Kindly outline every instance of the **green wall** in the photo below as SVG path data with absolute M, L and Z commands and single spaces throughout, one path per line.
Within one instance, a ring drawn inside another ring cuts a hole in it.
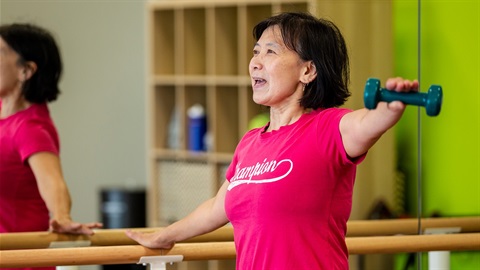
M 420 0 L 420 20 L 418 20 L 418 1 L 394 0 L 395 52 L 395 74 L 410 78 L 420 78 L 420 90 L 425 93 L 432 84 L 440 84 L 443 88 L 443 103 L 440 115 L 436 117 L 427 117 L 424 108 L 409 107 L 404 117 L 396 128 L 399 169 L 405 174 L 407 192 L 406 207 L 410 215 L 417 216 L 417 193 L 418 179 L 421 178 L 421 208 L 423 218 L 437 213 L 443 216 L 467 216 L 480 215 L 480 0 Z M 480 252 L 452 252 L 451 269 L 480 269 Z M 420 55 L 418 51 L 418 22 L 420 22 Z

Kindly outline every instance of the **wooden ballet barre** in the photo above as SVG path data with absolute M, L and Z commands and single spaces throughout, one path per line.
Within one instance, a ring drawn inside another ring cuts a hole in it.
M 411 235 L 418 234 L 418 219 L 396 219 L 374 220 L 361 220 L 349 221 L 347 225 L 347 237 L 368 236 L 384 236 L 401 234 L 402 235 Z M 433 218 L 427 218 L 421 219 L 422 232 L 427 228 L 447 228 L 456 227 L 460 228 L 460 232 L 465 233 L 480 232 L 480 216 L 473 217 L 455 217 Z
M 141 257 L 167 255 L 182 255 L 184 261 L 231 259 L 236 257 L 234 242 L 229 241 L 225 242 L 183 243 L 176 244 L 171 250 L 151 249 L 138 245 L 103 247 L 90 247 L 20 250 L 0 250 L 0 267 L 37 267 L 63 265 L 82 265 L 133 264 L 138 262 Z M 423 235 L 360 237 L 347 238 L 346 242 L 350 254 L 361 254 L 402 253 L 436 251 L 457 251 L 480 250 L 480 233 L 465 233 L 461 234 Z
M 128 245 L 135 245 L 136 243 L 125 235 L 125 229 L 101 229 L 95 231 L 94 236 L 61 234 L 46 232 L 33 232 L 0 234 L 0 250 L 48 248 L 60 243 L 71 246 L 105 246 Z M 352 220 L 347 223 L 347 237 L 372 236 L 384 236 L 400 234 L 405 235 L 410 235 L 417 234 L 418 230 L 418 219 L 390 219 L 388 220 Z M 426 218 L 421 220 L 422 228 L 434 228 L 457 227 L 461 228 L 462 233 L 480 232 L 480 216 L 476 217 L 434 218 Z M 230 226 L 226 226 L 212 232 L 183 241 L 184 243 L 210 242 L 233 241 L 233 230 Z M 138 228 L 133 230 L 145 232 L 153 232 L 164 228 Z
M 465 233 L 461 234 L 441 234 L 419 235 L 409 235 L 362 237 L 354 237 L 346 238 L 347 246 L 350 254 L 387 254 L 404 253 L 417 252 L 440 251 L 467 251 L 480 250 L 480 233 Z
M 48 232 L 34 232 L 8 233 L 0 234 L 0 250 L 29 249 L 35 249 L 55 247 L 55 244 L 61 243 L 70 244 L 70 246 L 108 246 L 131 245 L 136 245 L 137 243 L 125 235 L 125 229 L 96 229 L 93 236 L 70 234 L 64 234 Z M 232 228 L 226 226 L 209 233 L 194 237 L 184 241 L 185 243 L 233 241 L 233 232 Z M 144 232 L 154 232 L 164 228 L 133 228 L 132 230 Z
M 180 243 L 170 250 L 152 249 L 137 245 L 105 247 L 60 248 L 56 249 L 9 250 L 0 251 L 0 268 L 5 267 L 37 267 L 63 265 L 86 265 L 99 264 L 103 265 L 114 264 L 133 264 L 138 262 L 140 258 L 146 256 L 175 255 L 184 254 L 184 260 L 206 260 L 202 258 L 221 259 L 235 258 L 236 254 L 235 247 L 233 242 L 209 242 L 207 243 Z

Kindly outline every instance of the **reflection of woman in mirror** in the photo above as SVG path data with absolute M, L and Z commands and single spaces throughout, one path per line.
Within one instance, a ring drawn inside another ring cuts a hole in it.
M 102 227 L 100 223 L 83 224 L 72 221 L 70 214 L 71 198 L 62 173 L 59 155 L 59 138 L 54 124 L 50 116 L 47 103 L 56 100 L 59 93 L 58 83 L 62 72 L 62 62 L 57 45 L 51 34 L 44 29 L 30 24 L 11 24 L 0 26 L 0 232 L 44 231 L 49 229 L 56 232 L 65 233 L 93 234 L 92 228 Z
M 270 269 L 314 269 L 343 270 L 348 269 L 348 252 L 345 241 L 347 222 L 350 215 L 356 167 L 379 138 L 400 119 L 405 108 L 404 104 L 397 102 L 379 104 L 375 110 L 362 109 L 353 111 L 341 107 L 350 95 L 348 88 L 349 80 L 349 65 L 346 45 L 338 28 L 330 21 L 318 19 L 304 13 L 284 13 L 265 20 L 256 25 L 253 32 L 256 41 L 249 67 L 254 101 L 270 108 L 270 121 L 265 126 L 248 131 L 238 144 L 231 163 L 226 173 L 226 180 L 215 197 L 205 202 L 186 217 L 162 230 L 150 234 L 130 231 L 126 234 L 146 247 L 170 248 L 178 241 L 211 231 L 230 222 L 233 226 L 237 257 L 237 270 Z M 387 88 L 396 91 L 408 91 L 418 87 L 418 83 L 396 78 L 387 81 Z

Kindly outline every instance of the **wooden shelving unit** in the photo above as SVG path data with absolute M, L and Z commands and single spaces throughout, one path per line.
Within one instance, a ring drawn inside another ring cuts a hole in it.
M 252 27 L 261 20 L 283 11 L 309 11 L 314 13 L 314 1 L 298 0 L 274 0 L 268 1 L 256 0 L 180 1 L 147 1 L 147 36 L 148 55 L 147 82 L 147 153 L 149 185 L 148 194 L 148 226 L 165 226 L 181 218 L 190 212 L 203 201 L 213 196 L 225 179 L 224 175 L 239 140 L 247 130 L 249 121 L 256 115 L 268 110 L 253 102 L 251 96 L 252 92 L 250 79 L 248 75 L 248 65 L 252 54 L 253 44 Z M 188 150 L 188 120 L 187 111 L 193 104 L 200 104 L 206 109 L 207 131 L 210 143 L 206 151 L 194 152 Z M 177 269 L 235 269 L 233 261 L 212 261 L 208 262 L 185 262 L 177 265 Z M 173 122 L 177 124 L 178 129 L 175 135 L 171 134 Z M 176 144 L 168 143 L 173 138 L 177 139 Z

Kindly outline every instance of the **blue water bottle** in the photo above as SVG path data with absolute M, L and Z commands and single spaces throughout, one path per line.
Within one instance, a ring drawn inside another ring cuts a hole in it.
M 204 139 L 207 129 L 206 117 L 205 110 L 202 105 L 196 104 L 191 107 L 187 110 L 188 120 L 188 136 L 189 134 L 188 142 L 188 146 L 189 150 L 194 151 L 205 151 L 205 144 Z

